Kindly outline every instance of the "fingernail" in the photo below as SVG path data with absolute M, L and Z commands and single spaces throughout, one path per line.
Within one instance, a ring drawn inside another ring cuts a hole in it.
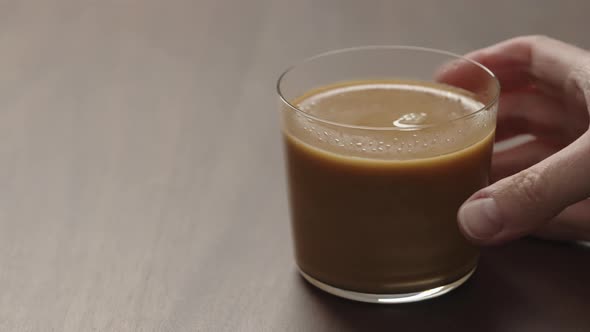
M 502 230 L 502 223 L 497 216 L 499 215 L 497 205 L 494 199 L 490 198 L 482 198 L 466 203 L 459 211 L 458 218 L 464 232 L 471 238 L 479 240 L 487 240 L 492 238 Z

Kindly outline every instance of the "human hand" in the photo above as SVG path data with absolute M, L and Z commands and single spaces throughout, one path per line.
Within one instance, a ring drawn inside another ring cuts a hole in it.
M 529 36 L 515 38 L 472 53 L 466 56 L 481 63 L 497 75 L 502 87 L 495 141 L 500 141 L 522 134 L 532 134 L 536 139 L 522 145 L 494 154 L 491 175 L 493 184 L 477 192 L 468 199 L 459 210 L 458 217 L 460 228 L 467 238 L 478 244 L 496 244 L 530 234 L 554 239 L 573 240 L 590 240 L 590 149 L 589 117 L 590 93 L 590 53 L 568 44 L 542 36 Z M 473 65 L 459 65 L 443 72 L 441 80 L 452 83 L 473 80 Z

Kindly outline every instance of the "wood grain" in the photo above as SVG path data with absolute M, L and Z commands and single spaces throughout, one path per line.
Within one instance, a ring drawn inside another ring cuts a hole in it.
M 294 272 L 274 86 L 276 77 L 284 67 L 304 57 L 329 49 L 366 44 L 417 44 L 464 52 L 517 34 L 542 33 L 590 47 L 586 31 L 590 1 L 495 1 L 479 2 L 464 0 L 411 2 L 334 0 L 170 1 L 145 0 L 101 1 L 54 0 L 0 1 L 0 331 L 355 331 L 359 330 L 580 331 L 590 330 L 590 286 L 590 251 L 586 248 L 525 240 L 485 251 L 480 270 L 469 284 L 445 298 L 421 304 L 385 307 L 358 304 L 329 297 L 307 286 Z

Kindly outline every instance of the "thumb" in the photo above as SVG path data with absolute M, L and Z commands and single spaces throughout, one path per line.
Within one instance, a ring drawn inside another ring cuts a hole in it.
M 530 168 L 495 183 L 477 192 L 463 204 L 458 213 L 459 226 L 465 236 L 474 242 L 481 244 L 490 244 L 499 243 L 520 237 L 530 233 L 558 214 L 568 206 L 590 196 L 590 178 L 587 173 L 590 168 L 590 138 L 587 133 L 564 149 Z

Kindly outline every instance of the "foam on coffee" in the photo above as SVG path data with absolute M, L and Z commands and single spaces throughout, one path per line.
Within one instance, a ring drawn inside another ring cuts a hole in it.
M 474 98 L 467 91 L 452 88 L 442 89 L 438 85 L 399 81 L 388 81 L 379 83 L 371 82 L 334 86 L 312 95 L 299 98 L 296 104 L 298 108 L 312 117 L 297 112 L 291 127 L 298 137 L 303 138 L 307 143 L 335 152 L 339 150 L 354 151 L 357 156 L 382 159 L 407 159 L 431 157 L 455 151 L 465 147 L 466 143 L 479 141 L 484 133 L 489 133 L 488 126 L 491 111 L 483 110 L 484 104 Z M 375 140 L 375 135 L 366 136 L 366 131 L 354 130 L 353 126 L 379 128 L 377 136 L 380 140 Z M 366 100 L 377 100 L 381 103 L 366 103 Z M 333 125 L 331 123 L 343 124 L 345 127 Z

